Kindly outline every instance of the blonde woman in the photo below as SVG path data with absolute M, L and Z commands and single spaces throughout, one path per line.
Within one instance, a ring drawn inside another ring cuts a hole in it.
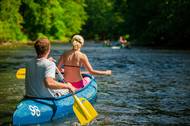
M 62 71 L 63 71 L 61 68 L 63 64 L 64 68 L 64 78 L 66 82 L 70 82 L 76 89 L 84 88 L 83 87 L 91 80 L 87 77 L 82 78 L 80 68 L 82 66 L 84 66 L 87 71 L 91 74 L 104 75 L 111 75 L 112 73 L 112 71 L 110 70 L 100 71 L 102 70 L 94 70 L 90 63 L 86 54 L 82 53 L 80 50 L 84 44 L 84 40 L 82 36 L 80 35 L 74 35 L 72 38 L 71 43 L 72 41 L 72 49 L 66 52 L 62 55 L 60 57 L 58 64 L 58 69 Z

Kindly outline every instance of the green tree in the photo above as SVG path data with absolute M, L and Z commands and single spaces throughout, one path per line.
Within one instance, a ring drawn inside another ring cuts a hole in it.
M 23 22 L 23 18 L 22 17 L 19 13 L 19 9 L 21 2 L 20 0 L 14 1 L 16 0 L 1 0 L 0 3 L 0 40 L 1 42 L 6 41 L 26 40 L 27 39 L 25 35 L 21 32 L 22 27 L 21 24 Z
M 85 21 L 87 16 L 83 9 L 84 3 L 83 1 L 77 2 L 74 0 L 63 0 L 65 1 L 59 0 L 42 0 L 38 1 L 34 0 L 23 0 L 23 2 L 20 11 L 24 19 L 23 27 L 24 27 L 26 32 L 29 36 L 31 39 L 35 39 L 42 35 L 44 35 L 48 37 L 53 40 L 57 39 L 60 40 L 66 41 L 72 34 L 80 32 L 81 28 Z
M 128 8 L 126 25 L 132 38 L 137 40 L 138 44 L 167 45 L 188 45 L 185 41 L 190 39 L 190 29 L 189 25 L 190 19 L 188 15 L 190 15 L 190 11 L 189 13 L 188 9 L 190 6 L 190 1 L 188 0 L 156 0 L 152 1 L 140 0 L 142 1 L 134 0 L 128 0 Z
M 87 21 L 87 14 L 84 9 L 84 8 L 86 5 L 84 0 L 63 0 L 65 1 L 60 0 L 60 5 L 61 3 L 62 8 L 64 8 L 64 12 L 63 21 L 64 21 L 66 26 L 66 31 L 68 31 L 64 34 L 67 36 L 72 36 L 74 34 L 79 33 L 82 29 L 83 24 L 84 26 L 86 19 Z
M 85 9 L 89 17 L 85 26 L 84 25 L 84 29 L 83 33 L 90 38 L 108 39 L 112 38 L 113 36 L 113 34 L 117 34 L 118 30 L 118 24 L 119 24 L 124 21 L 119 12 L 114 12 L 114 1 L 112 0 L 86 0 L 87 7 Z

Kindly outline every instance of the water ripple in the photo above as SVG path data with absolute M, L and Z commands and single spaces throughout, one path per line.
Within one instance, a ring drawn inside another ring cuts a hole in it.
M 122 49 L 114 50 L 102 47 L 101 44 L 89 43 L 81 50 L 86 53 L 89 59 L 95 69 L 112 69 L 114 75 L 110 76 L 95 76 L 98 84 L 98 95 L 96 104 L 94 105 L 99 114 L 98 119 L 91 125 L 127 126 L 125 125 L 190 125 L 190 57 L 190 51 L 170 50 L 143 48 Z M 6 124 L 8 125 L 11 120 L 11 116 L 9 113 L 13 112 L 16 105 L 24 94 L 24 81 L 15 79 L 15 74 L 17 69 L 24 66 L 24 62 L 35 56 L 32 47 L 27 47 L 25 46 L 18 49 L 10 50 L 9 49 L 0 51 L 0 106 L 0 124 Z M 52 55 L 56 60 L 66 50 L 70 49 L 70 45 L 64 45 L 56 44 L 52 46 L 51 57 Z M 42 125 L 50 126 L 54 125 L 58 126 L 65 125 L 71 125 L 77 122 L 76 117 L 72 117 L 64 120 L 62 119 L 50 122 Z M 6 116 L 1 116 L 2 114 L 6 114 Z

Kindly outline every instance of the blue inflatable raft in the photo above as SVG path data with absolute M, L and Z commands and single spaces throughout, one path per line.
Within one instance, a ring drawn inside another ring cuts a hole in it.
M 67 94 L 67 95 L 57 98 L 49 98 L 45 99 L 37 98 L 25 98 L 18 104 L 14 113 L 13 112 L 13 116 L 12 121 L 13 125 L 22 125 L 37 124 L 46 122 L 60 118 L 68 117 L 70 115 L 74 113 L 72 107 L 74 103 L 74 99 L 72 95 L 71 94 Z M 83 75 L 91 78 L 91 79 L 90 83 L 82 89 L 78 91 L 75 93 L 78 97 L 82 97 L 85 98 L 92 103 L 95 100 L 97 92 L 97 84 L 93 76 L 91 75 Z

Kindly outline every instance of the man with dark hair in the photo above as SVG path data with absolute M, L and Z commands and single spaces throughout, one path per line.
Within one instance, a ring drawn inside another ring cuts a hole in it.
M 50 49 L 50 43 L 48 39 L 40 39 L 36 40 L 36 41 L 34 45 L 34 47 L 36 51 L 38 57 L 43 57 L 43 55 L 47 54 L 47 53 Z
M 74 93 L 75 89 L 70 83 L 62 83 L 55 81 L 56 65 L 54 62 L 48 59 L 48 56 L 50 52 L 50 47 L 51 49 L 50 43 L 48 39 L 39 39 L 35 42 L 34 46 L 37 54 L 37 57 L 28 62 L 26 66 L 26 75 L 25 86 L 26 96 L 44 98 L 48 98 L 60 96 L 65 94 L 68 93 L 68 89 L 69 90 Z

